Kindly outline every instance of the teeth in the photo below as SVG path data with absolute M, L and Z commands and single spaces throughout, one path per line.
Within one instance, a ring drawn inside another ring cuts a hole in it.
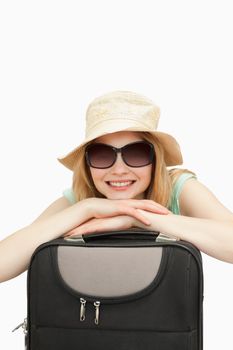
M 129 185 L 132 183 L 133 183 L 133 181 L 121 182 L 111 182 L 110 180 L 109 184 L 112 186 L 121 187 Z

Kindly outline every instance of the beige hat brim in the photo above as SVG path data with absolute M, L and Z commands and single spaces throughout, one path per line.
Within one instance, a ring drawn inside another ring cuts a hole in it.
M 124 121 L 124 119 L 120 122 L 117 128 L 115 120 L 109 120 L 105 122 L 101 122 L 100 126 L 97 130 L 94 127 L 94 132 L 89 134 L 89 135 L 82 143 L 67 154 L 56 159 L 66 167 L 71 170 L 73 170 L 76 161 L 82 148 L 89 142 L 99 137 L 107 134 L 116 132 L 121 131 L 144 131 L 148 132 L 156 137 L 160 141 L 164 148 L 164 152 L 165 162 L 167 166 L 171 166 L 180 165 L 183 163 L 183 160 L 179 145 L 174 137 L 166 133 L 157 131 L 152 131 L 147 127 L 142 125 L 142 123 L 138 124 L 138 128 L 135 124 L 135 120 L 132 120 L 132 126 L 130 126 L 130 120 L 128 119 Z

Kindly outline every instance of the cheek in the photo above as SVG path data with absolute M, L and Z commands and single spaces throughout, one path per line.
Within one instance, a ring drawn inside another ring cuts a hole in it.
M 142 180 L 146 183 L 150 183 L 151 179 L 152 170 L 152 166 L 151 165 L 147 167 L 141 169 L 140 174 L 141 175 L 139 175 L 141 179 L 144 179 Z
M 90 168 L 90 171 L 94 184 L 98 183 L 102 178 L 104 175 L 106 171 L 102 169 L 102 170 L 100 169 Z

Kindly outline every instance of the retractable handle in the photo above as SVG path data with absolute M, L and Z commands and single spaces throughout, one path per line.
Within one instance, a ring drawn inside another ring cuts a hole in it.
M 88 241 L 99 239 L 113 238 L 116 239 L 132 239 L 139 238 L 143 240 L 149 239 L 148 240 L 154 239 L 156 243 L 157 242 L 161 242 L 178 241 L 179 239 L 178 237 L 170 236 L 167 235 L 157 231 L 149 231 L 139 228 L 130 228 L 132 229 L 118 231 L 90 233 L 79 235 L 75 235 L 71 237 L 65 237 L 64 240 L 74 242 L 80 242 L 85 243 Z

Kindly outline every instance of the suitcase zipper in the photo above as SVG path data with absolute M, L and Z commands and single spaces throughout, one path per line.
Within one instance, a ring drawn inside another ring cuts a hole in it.
M 80 321 L 84 321 L 85 319 L 85 308 L 86 300 L 84 298 L 80 298 L 81 307 L 80 308 Z
M 27 334 L 27 319 L 26 317 L 22 323 L 21 323 L 11 331 L 13 332 L 17 330 L 18 330 L 21 326 L 25 335 Z
M 86 311 L 85 306 L 87 301 L 83 298 L 81 296 L 80 301 L 81 305 L 80 306 L 80 321 L 84 321 L 85 319 L 85 309 Z M 95 310 L 95 317 L 94 321 L 98 326 L 99 322 L 100 308 L 100 301 L 94 301 L 93 306 L 94 304 Z M 19 327 L 22 325 L 17 326 Z
M 94 302 L 95 310 L 95 324 L 97 324 L 98 326 L 99 322 L 99 317 L 100 305 L 100 301 L 96 301 Z

